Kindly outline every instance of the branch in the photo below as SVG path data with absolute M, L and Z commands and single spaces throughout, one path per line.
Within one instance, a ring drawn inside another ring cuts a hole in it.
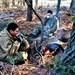
M 25 0 L 26 4 L 30 7 L 31 7 L 32 10 L 41 22 L 42 26 L 41 35 L 41 43 L 43 40 L 43 27 L 44 29 L 43 25 L 44 27 L 43 22 L 42 20 L 36 12 L 28 1 L 29 0 Z
M 31 7 L 31 8 L 35 14 L 41 22 L 42 24 L 42 20 L 36 12 L 28 1 L 29 0 L 25 0 L 26 4 L 30 7 Z

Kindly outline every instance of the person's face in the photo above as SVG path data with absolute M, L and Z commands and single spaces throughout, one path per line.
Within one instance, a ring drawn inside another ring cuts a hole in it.
M 13 31 L 14 30 L 10 30 L 10 34 L 13 36 L 17 36 L 18 34 L 19 28 L 17 28 Z
M 52 14 L 48 13 L 47 14 L 48 17 L 52 17 Z

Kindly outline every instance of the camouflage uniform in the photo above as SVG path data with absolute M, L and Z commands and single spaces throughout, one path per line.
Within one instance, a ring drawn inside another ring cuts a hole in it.
M 57 18 L 54 16 L 51 18 L 50 17 L 48 18 L 47 16 L 42 19 L 44 27 L 43 30 L 43 34 L 44 36 L 48 36 L 49 34 L 53 33 L 57 30 L 57 26 L 59 26 L 59 22 Z M 41 32 L 42 28 L 42 26 L 39 26 L 35 27 L 31 34 L 35 35 L 36 37 L 37 35 L 37 34 Z
M 6 28 L 4 29 L 0 32 L 0 60 L 3 60 L 8 62 L 12 64 L 16 64 L 20 61 L 22 61 L 26 59 L 27 59 L 28 54 L 27 53 L 25 50 L 26 50 L 25 47 L 25 45 L 29 45 L 28 41 L 23 37 L 23 42 L 21 43 L 14 39 L 14 37 L 10 35 L 10 34 L 7 30 Z M 22 45 L 22 43 L 23 43 L 23 44 Z

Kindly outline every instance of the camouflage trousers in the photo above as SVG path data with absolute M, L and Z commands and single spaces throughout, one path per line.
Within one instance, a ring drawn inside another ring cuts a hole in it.
M 31 33 L 32 34 L 36 36 L 39 36 L 37 35 L 41 34 L 42 30 L 42 26 L 39 26 L 35 27 Z M 44 26 L 43 31 L 43 36 L 49 36 L 57 30 L 55 29 L 54 29 L 51 31 L 46 30 Z
M 26 52 L 25 45 L 21 45 L 19 49 L 17 54 L 11 55 L 7 55 L 4 59 L 4 61 L 6 61 L 11 64 L 17 64 L 18 62 L 27 60 L 28 56 L 28 53 Z
M 42 28 L 41 26 L 38 26 L 34 28 L 32 32 L 33 35 L 38 36 L 39 33 L 40 35 Z

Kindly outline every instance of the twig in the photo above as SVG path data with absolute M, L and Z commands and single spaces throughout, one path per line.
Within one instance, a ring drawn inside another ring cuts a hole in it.
M 5 75 L 1 72 L 0 70 L 0 75 Z

